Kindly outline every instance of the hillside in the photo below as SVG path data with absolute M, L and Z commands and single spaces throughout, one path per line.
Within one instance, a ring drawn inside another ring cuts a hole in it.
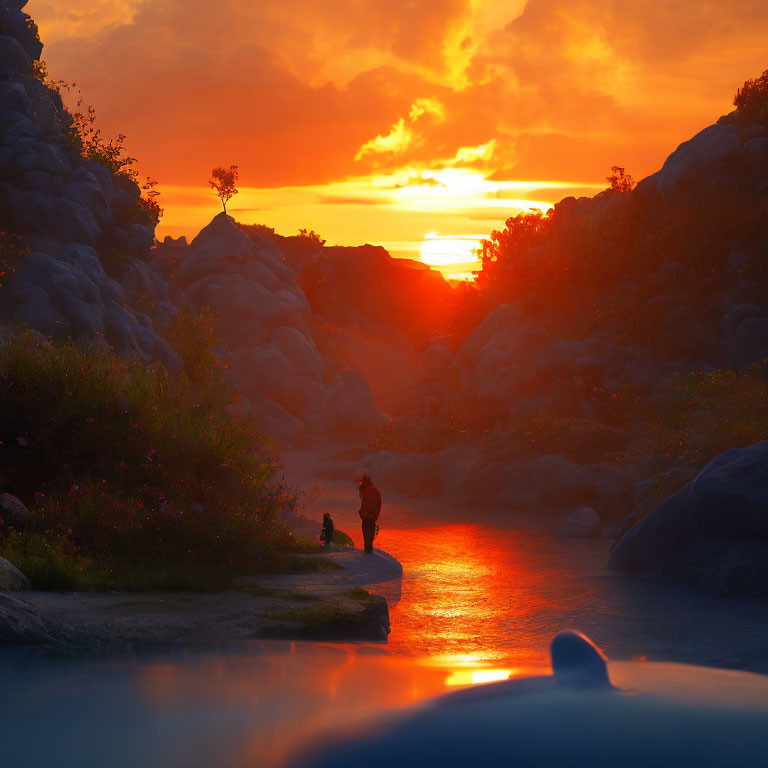
M 0 185 L 5 273 L 0 291 L 0 315 L 6 336 L 28 327 L 53 340 L 112 351 L 129 360 L 160 361 L 175 375 L 191 357 L 170 330 L 176 316 L 201 316 L 215 327 L 216 372 L 241 395 L 230 406 L 287 447 L 313 447 L 328 455 L 336 445 L 354 448 L 344 459 L 330 459 L 325 470 L 343 476 L 367 468 L 392 489 L 465 503 L 478 502 L 534 509 L 592 507 L 608 525 L 686 482 L 719 451 L 748 444 L 764 437 L 766 377 L 762 362 L 768 355 L 768 127 L 762 113 L 739 108 L 680 145 L 657 172 L 636 185 L 608 189 L 592 198 L 564 198 L 550 214 L 512 216 L 502 231 L 493 233 L 476 286 L 453 289 L 435 271 L 394 259 L 377 246 L 329 247 L 311 237 L 285 238 L 260 225 L 240 225 L 222 213 L 190 242 L 153 243 L 153 210 L 130 174 L 72 140 L 73 118 L 63 108 L 59 92 L 44 81 L 35 27 L 17 7 L 4 5 L 0 16 L 2 53 Z

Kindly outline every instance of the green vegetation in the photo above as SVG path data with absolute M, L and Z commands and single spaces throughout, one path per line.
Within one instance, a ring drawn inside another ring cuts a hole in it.
M 228 583 L 232 576 L 281 567 L 298 541 L 277 519 L 277 513 L 293 506 L 296 500 L 274 481 L 276 453 L 254 423 L 228 412 L 232 397 L 223 386 L 218 364 L 209 353 L 214 338 L 207 336 L 207 350 L 180 352 L 188 361 L 198 354 L 188 373 L 174 379 L 160 365 L 149 367 L 97 352 L 84 353 L 72 346 L 51 346 L 26 333 L 0 351 L 0 487 L 25 501 L 32 515 L 24 531 L 6 531 L 0 538 L 0 552 L 25 572 L 37 588 L 92 589 L 214 588 Z
M 347 593 L 347 596 L 352 599 L 362 602 L 373 602 L 373 595 L 367 590 L 361 587 L 355 587 Z
M 238 590 L 258 597 L 272 597 L 301 602 L 313 602 L 321 600 L 317 595 L 295 590 L 273 588 L 250 584 L 238 587 Z
M 126 227 L 137 223 L 148 227 L 153 230 L 163 213 L 158 200 L 160 194 L 155 188 L 158 182 L 148 177 L 142 184 L 138 183 L 139 173 L 135 166 L 136 159 L 128 154 L 125 144 L 126 136 L 121 133 L 115 138 L 105 139 L 100 128 L 97 127 L 95 111 L 92 106 L 84 107 L 82 94 L 78 92 L 75 110 L 72 114 L 72 122 L 68 130 L 67 139 L 72 150 L 86 159 L 100 164 L 107 168 L 114 176 L 115 181 L 134 201 L 133 206 L 119 219 L 118 224 Z M 57 87 L 70 88 L 67 84 L 59 83 Z
M 358 625 L 358 616 L 357 612 L 336 602 L 325 601 L 305 608 L 285 609 L 277 610 L 270 613 L 270 618 L 280 621 L 294 622 L 302 624 L 306 635 L 319 638 L 330 636 L 342 635 L 354 631 Z M 279 634 L 283 633 L 283 628 L 278 626 L 274 629 L 273 634 Z
M 334 571 L 343 570 L 345 567 L 333 560 L 320 556 L 287 555 L 281 562 L 281 570 L 293 572 L 305 572 Z
M 612 166 L 611 173 L 606 179 L 610 185 L 610 189 L 615 192 L 624 193 L 631 192 L 636 184 L 631 175 L 627 174 L 624 168 L 620 166 Z
M 737 109 L 737 119 L 745 123 L 755 123 L 768 125 L 768 70 L 765 70 L 759 77 L 747 80 L 737 92 L 733 102 Z
M 226 203 L 234 196 L 240 192 L 237 188 L 238 174 L 238 166 L 232 164 L 228 169 L 224 167 L 217 167 L 212 170 L 209 185 L 216 193 L 223 205 L 223 211 L 226 216 Z
M 647 412 L 645 422 L 647 439 L 643 452 L 666 456 L 670 465 L 684 464 L 701 467 L 717 455 L 732 448 L 745 447 L 768 438 L 768 359 L 739 372 L 724 370 L 695 373 L 687 377 L 680 377 L 674 395 L 664 407 Z

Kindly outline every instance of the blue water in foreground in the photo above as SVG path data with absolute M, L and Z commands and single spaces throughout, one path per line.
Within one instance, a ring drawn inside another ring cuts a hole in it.
M 0 765 L 4 768 L 279 768 L 299 750 L 321 749 L 327 732 L 352 727 L 461 687 L 548 671 L 548 642 L 555 632 L 567 627 L 583 628 L 612 657 L 723 663 L 723 649 L 733 647 L 735 637 L 756 636 L 758 618 L 750 605 L 699 602 L 654 584 L 631 588 L 604 569 L 607 541 L 561 541 L 538 531 L 415 519 L 395 508 L 377 544 L 397 557 L 405 566 L 401 600 L 391 606 L 392 632 L 388 644 L 332 644 L 256 641 L 235 646 L 161 650 L 130 657 L 44 657 L 32 649 L 0 652 Z M 352 518 L 341 523 L 352 532 Z

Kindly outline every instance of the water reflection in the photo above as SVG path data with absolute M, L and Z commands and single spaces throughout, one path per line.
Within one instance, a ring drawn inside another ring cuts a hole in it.
M 390 529 L 383 533 L 381 545 L 403 563 L 402 600 L 390 609 L 392 631 L 388 643 L 393 652 L 421 657 L 443 666 L 471 666 L 506 667 L 511 664 L 517 669 L 540 668 L 547 665 L 547 648 L 552 629 L 563 629 L 564 614 L 595 603 L 594 593 L 585 588 L 574 571 L 568 570 L 551 551 L 558 545 L 545 533 L 530 531 L 497 530 L 479 525 L 445 525 L 414 529 Z
M 318 743 L 323 733 L 380 716 L 460 687 L 539 672 L 547 668 L 547 645 L 553 633 L 567 625 L 571 610 L 584 610 L 600 601 L 557 556 L 557 543 L 542 533 L 490 529 L 481 525 L 459 524 L 385 529 L 376 544 L 400 559 L 406 572 L 401 584 L 382 585 L 381 591 L 390 590 L 392 636 L 383 646 L 256 642 L 243 647 L 160 655 L 132 661 L 17 664 L 5 669 L 1 698 L 0 736 L 7 765 L 74 767 L 90 766 L 218 766 L 276 768 L 301 746 Z M 39 733 L 42 737 L 29 740 L 28 733 Z

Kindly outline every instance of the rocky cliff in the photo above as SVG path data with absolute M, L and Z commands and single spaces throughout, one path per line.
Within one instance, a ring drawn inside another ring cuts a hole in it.
M 3 232 L 2 253 L 4 275 L 0 289 L 0 322 L 14 329 L 30 328 L 59 340 L 71 339 L 82 345 L 104 344 L 127 358 L 146 360 L 159 359 L 174 371 L 181 367 L 177 356 L 157 332 L 177 312 L 169 300 L 167 283 L 144 263 L 154 238 L 154 224 L 142 215 L 139 186 L 127 175 L 113 172 L 103 164 L 80 156 L 72 131 L 72 121 L 55 86 L 46 84 L 40 59 L 42 47 L 33 21 L 22 11 L 25 1 L 4 2 L 0 6 L 0 228 Z

